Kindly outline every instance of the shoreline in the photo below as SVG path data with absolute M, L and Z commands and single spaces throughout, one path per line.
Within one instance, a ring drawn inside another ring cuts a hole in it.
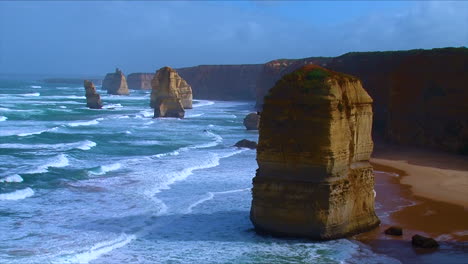
M 464 263 L 468 254 L 468 209 L 465 197 L 460 196 L 464 193 L 453 191 L 463 189 L 463 175 L 468 176 L 468 162 L 462 162 L 464 157 L 442 153 L 435 153 L 430 151 L 380 145 L 375 152 L 371 161 L 375 171 L 376 211 L 381 221 L 380 226 L 371 231 L 354 236 L 354 239 L 370 247 L 374 252 L 392 257 L 404 263 Z M 411 244 L 411 237 L 416 234 L 432 237 L 440 243 L 440 248 L 434 250 L 413 248 Z M 391 226 L 399 226 L 403 228 L 403 237 L 385 235 L 384 230 Z

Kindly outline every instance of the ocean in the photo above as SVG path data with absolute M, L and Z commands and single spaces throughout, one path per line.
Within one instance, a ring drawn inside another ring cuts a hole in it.
M 68 84 L 44 84 L 36 81 L 0 81 L 0 222 L 0 263 L 241 263 L 400 263 L 396 260 L 373 252 L 370 248 L 352 239 L 345 239 L 323 242 L 289 239 L 279 239 L 255 234 L 249 218 L 251 195 L 251 182 L 257 168 L 255 150 L 234 148 L 234 144 L 241 139 L 258 140 L 258 132 L 246 130 L 242 124 L 244 116 L 253 110 L 254 102 L 245 102 L 194 100 L 194 108 L 186 111 L 185 119 L 162 118 L 153 120 L 153 112 L 149 105 L 149 91 L 132 91 L 130 96 L 108 95 L 97 87 L 105 106 L 100 110 L 87 109 L 83 86 Z

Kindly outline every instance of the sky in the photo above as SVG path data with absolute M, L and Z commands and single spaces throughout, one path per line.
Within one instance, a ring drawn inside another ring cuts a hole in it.
M 263 63 L 280 58 L 300 58 L 316 56 L 337 56 L 350 51 L 375 51 L 468 46 L 468 1 L 264 1 L 39 1 L 0 1 L 0 74 L 102 75 L 119 67 L 127 74 L 134 72 L 153 72 L 163 66 L 182 67 L 209 64 L 248 64 Z

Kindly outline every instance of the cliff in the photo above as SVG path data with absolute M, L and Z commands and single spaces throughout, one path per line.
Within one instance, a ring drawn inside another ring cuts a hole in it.
M 192 107 L 191 90 L 189 85 L 179 76 L 175 70 L 169 67 L 163 67 L 157 71 L 152 81 L 152 90 L 150 102 L 150 106 L 154 109 L 154 117 L 174 117 L 183 118 L 185 113 L 184 105 L 190 108 Z
M 465 85 L 468 77 L 468 48 L 444 48 L 443 49 L 399 51 L 389 52 L 351 52 L 335 58 L 309 58 L 298 60 L 282 60 L 287 66 L 276 72 L 268 69 L 266 65 L 259 77 L 257 88 L 257 108 L 261 109 L 263 98 L 273 83 L 287 73 L 311 61 L 315 64 L 324 66 L 333 70 L 353 75 L 361 79 L 365 89 L 374 100 L 374 131 L 395 143 L 420 146 L 460 153 L 468 153 L 467 121 L 468 110 L 464 103 L 468 98 L 468 90 Z
M 127 81 L 128 87 L 129 89 L 138 90 L 148 90 L 152 89 L 151 84 L 152 78 L 153 80 L 154 74 L 152 73 L 132 73 L 127 76 Z
M 177 69 L 179 75 L 184 79 L 192 86 L 194 98 L 200 99 L 223 100 L 255 100 L 256 90 L 256 84 L 258 76 L 263 66 L 262 64 L 253 64 L 251 65 L 204 65 Z
M 257 157 L 259 168 L 253 180 L 251 218 L 256 230 L 282 236 L 305 237 L 315 239 L 332 239 L 347 236 L 370 229 L 378 225 L 379 221 L 374 212 L 374 179 L 372 167 L 369 162 L 373 146 L 371 137 L 372 119 L 372 99 L 362 87 L 360 81 L 355 77 L 330 71 L 317 66 L 309 65 L 282 77 L 266 96 L 260 123 Z
M 84 81 L 85 95 L 87 103 L 87 107 L 91 108 L 92 109 L 101 109 L 102 107 L 102 102 L 100 98 L 100 96 L 96 91 L 96 89 L 94 83 L 90 81 L 86 80 Z
M 109 73 L 106 75 L 102 85 L 102 89 L 107 90 L 108 95 L 109 94 L 116 95 L 127 95 L 130 93 L 129 92 L 125 76 L 120 69 L 116 69 L 115 73 Z

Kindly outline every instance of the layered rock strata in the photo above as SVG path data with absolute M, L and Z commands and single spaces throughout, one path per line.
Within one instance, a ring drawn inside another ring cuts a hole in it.
M 168 86 L 163 88 L 166 89 L 177 90 L 178 95 L 182 105 L 184 109 L 192 109 L 192 104 L 193 98 L 191 86 L 177 73 L 177 71 L 169 67 L 163 67 L 157 71 L 152 81 L 152 93 L 150 106 L 153 108 L 155 107 L 156 93 L 155 95 L 154 91 L 160 89 L 161 85 Z M 158 77 L 158 72 L 160 74 Z
M 154 117 L 174 117 L 183 118 L 185 112 L 184 105 L 191 109 L 192 106 L 191 89 L 183 79 L 179 76 L 175 70 L 169 67 L 163 67 L 157 71 L 152 81 L 152 89 L 150 105 L 154 110 Z
M 321 240 L 344 237 L 374 228 L 378 225 L 379 221 L 374 211 L 374 182 L 373 169 L 369 162 L 373 146 L 371 137 L 372 121 L 372 99 L 362 87 L 360 81 L 355 77 L 330 71 L 316 66 L 309 65 L 282 77 L 266 96 L 260 124 L 257 157 L 259 168 L 253 181 L 251 219 L 257 231 L 283 236 L 304 237 Z
M 132 73 L 127 76 L 127 81 L 128 87 L 129 89 L 138 90 L 148 90 L 152 89 L 151 84 L 152 78 L 153 80 L 154 74 L 152 73 Z
M 115 72 L 116 73 L 108 73 L 105 77 L 104 81 L 103 82 L 102 89 L 107 90 L 108 95 L 109 94 L 116 95 L 128 95 L 129 93 L 127 82 L 125 76 L 120 69 L 117 68 Z
M 101 109 L 102 107 L 102 102 L 100 98 L 100 96 L 96 91 L 96 89 L 94 83 L 90 81 L 86 80 L 84 82 L 85 94 L 87 103 L 87 107 L 94 109 Z
M 244 118 L 243 123 L 247 130 L 258 130 L 259 125 L 260 117 L 257 113 L 250 113 Z

